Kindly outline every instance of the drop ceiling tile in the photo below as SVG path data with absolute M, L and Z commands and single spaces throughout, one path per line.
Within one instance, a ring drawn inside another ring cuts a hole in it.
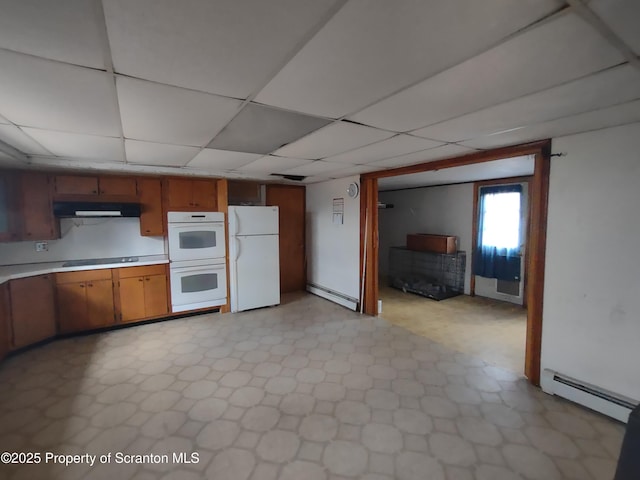
M 240 0 L 186 0 L 178 2 L 167 0 L 103 0 L 114 65 L 117 72 L 154 81 L 245 99 L 269 78 L 332 7 L 336 0 Z
M 636 0 L 592 0 L 588 5 L 637 55 L 640 55 L 640 31 L 638 28 L 638 20 L 640 17 L 640 3 Z
M 333 172 L 347 167 L 332 163 L 326 162 L 321 160 L 317 160 L 310 163 L 287 170 L 279 173 L 291 174 L 292 175 L 315 176 L 329 176 Z
M 8 124 L 10 123 L 7 119 L 0 115 L 0 124 Z
M 5 0 L 1 2 L 2 14 L 0 18 L 0 48 L 7 49 L 42 57 L 104 70 L 103 47 L 94 2 L 83 0 L 67 0 L 60 2 L 45 0 Z
M 397 2 L 390 1 L 350 0 L 327 24 L 271 81 L 255 98 L 258 102 L 334 118 L 356 111 L 402 88 L 454 65 L 481 52 L 500 40 L 557 9 L 563 3 L 554 0 L 515 2 L 500 0 L 467 0 L 428 2 L 418 0 Z
M 347 122 L 336 122 L 306 136 L 277 150 L 275 154 L 300 158 L 318 159 L 334 155 L 391 137 L 394 133 L 380 130 Z
M 529 126 L 498 134 L 486 136 L 463 142 L 464 145 L 481 149 L 488 149 L 522 143 L 537 140 L 552 138 L 631 123 L 640 122 L 640 100 L 567 117 Z
M 258 154 L 219 150 L 205 148 L 190 161 L 187 166 L 190 168 L 201 168 L 209 170 L 214 170 L 223 171 L 236 169 L 246 165 L 260 158 L 262 155 Z
M 46 155 L 51 154 L 32 138 L 19 129 L 19 128 L 12 125 L 4 125 L 0 125 L 0 140 L 8 144 L 26 154 L 37 154 Z
M 315 176 L 310 176 L 303 179 L 301 182 L 305 184 L 310 184 L 319 183 L 331 180 L 331 177 L 318 175 L 313 175 Z
M 195 147 L 147 142 L 125 139 L 125 145 L 126 157 L 128 162 L 132 163 L 159 166 L 184 166 L 199 153 L 199 149 Z
M 240 112 L 220 133 L 209 145 L 211 148 L 265 154 L 270 153 L 282 146 L 298 139 L 328 124 L 329 120 L 254 104 L 248 104 Z
M 475 149 L 458 145 L 448 144 L 439 147 L 390 158 L 368 164 L 372 167 L 376 167 L 381 168 L 386 167 L 388 168 L 406 166 L 459 156 L 475 152 Z
M 264 156 L 253 162 L 241 167 L 235 170 L 248 173 L 263 173 L 267 174 L 276 173 L 281 173 L 292 168 L 301 166 L 311 164 L 311 160 L 291 158 L 268 155 L 269 156 Z
M 136 79 L 118 76 L 116 83 L 125 138 L 194 146 L 205 146 L 237 113 L 243 102 L 237 100 Z
M 625 61 L 621 54 L 613 47 L 594 29 L 575 14 L 564 14 L 527 31 L 498 46 L 384 100 L 348 118 L 377 127 L 400 131 L 407 131 L 446 120 L 583 76 Z
M 556 87 L 444 122 L 412 132 L 416 135 L 447 141 L 461 141 L 497 133 L 519 127 L 526 126 L 622 103 L 640 98 L 640 71 L 629 65 L 617 67 Z
M 0 50 L 0 111 L 12 122 L 18 125 L 54 130 L 109 136 L 119 136 L 119 122 L 112 78 L 106 73 L 86 68 L 68 65 L 7 51 Z
M 352 167 L 343 168 L 331 172 L 331 178 L 342 178 L 350 176 L 363 174 L 376 171 L 385 170 L 386 168 L 378 166 L 361 165 L 351 166 Z
M 37 129 L 23 127 L 24 132 L 41 144 L 50 152 L 59 157 L 76 158 L 80 158 L 97 161 L 123 161 L 123 155 L 121 142 L 120 138 L 95 136 Z
M 338 155 L 324 159 L 329 162 L 360 164 L 370 163 L 379 160 L 417 151 L 437 147 L 443 143 L 407 135 L 397 135 L 391 138 L 372 144 Z

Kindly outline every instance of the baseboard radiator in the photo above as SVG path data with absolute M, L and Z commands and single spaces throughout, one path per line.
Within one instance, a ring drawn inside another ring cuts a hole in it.
M 307 286 L 307 291 L 338 304 L 350 309 L 350 310 L 357 311 L 358 305 L 358 299 L 346 295 L 316 284 L 308 283 Z
M 625 423 L 628 422 L 629 414 L 637 404 L 634 400 L 600 388 L 551 370 L 546 369 L 542 372 L 541 379 L 541 386 L 544 392 L 562 397 Z

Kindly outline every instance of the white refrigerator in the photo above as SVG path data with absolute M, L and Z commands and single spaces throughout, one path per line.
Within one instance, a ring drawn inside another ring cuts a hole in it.
M 278 207 L 270 206 L 232 206 L 228 208 L 229 236 L 230 294 L 231 311 L 236 312 L 280 304 L 279 239 Z

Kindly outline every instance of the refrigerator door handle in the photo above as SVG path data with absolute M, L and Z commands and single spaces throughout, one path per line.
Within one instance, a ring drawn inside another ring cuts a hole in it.
M 239 224 L 240 220 L 237 212 L 234 208 L 234 215 L 235 219 L 234 226 L 234 235 L 237 235 L 239 231 Z
M 235 237 L 234 237 L 236 245 L 236 249 L 234 261 L 237 261 L 240 255 L 240 242 L 239 238 Z

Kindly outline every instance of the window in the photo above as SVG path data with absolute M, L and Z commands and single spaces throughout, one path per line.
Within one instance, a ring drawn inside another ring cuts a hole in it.
M 519 280 L 520 274 L 520 255 L 521 235 L 520 230 L 521 220 L 522 188 L 520 184 L 485 187 L 480 189 L 476 259 L 474 267 L 474 274 L 489 278 L 496 278 L 500 280 Z

